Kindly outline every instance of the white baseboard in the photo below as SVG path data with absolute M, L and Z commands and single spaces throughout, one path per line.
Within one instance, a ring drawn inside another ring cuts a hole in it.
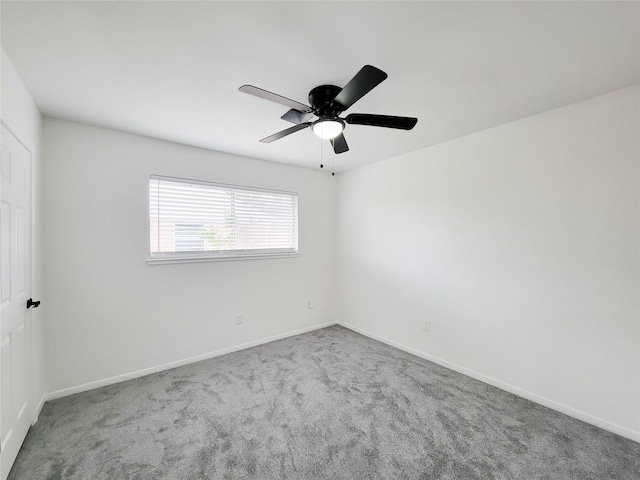
M 36 423 L 47 399 L 47 394 L 44 394 L 39 401 L 34 413 L 34 418 L 32 424 L 32 425 Z
M 450 362 L 396 342 L 344 322 L 339 321 L 337 324 L 368 337 L 440 365 L 511 393 L 557 411 L 603 429 L 640 443 L 640 433 L 576 409 L 506 383 Z
M 286 338 L 302 334 L 330 326 L 335 324 L 335 322 L 327 322 L 327 323 L 315 325 L 265 338 L 225 348 L 211 352 L 144 369 L 99 380 L 47 393 L 43 397 L 38 407 L 36 420 L 45 402 L 109 385 L 133 379 L 174 368 L 208 359 Z

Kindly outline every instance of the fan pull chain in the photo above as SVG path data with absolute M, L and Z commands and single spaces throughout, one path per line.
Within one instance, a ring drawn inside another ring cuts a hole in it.
M 324 167 L 323 162 L 323 143 L 322 139 L 320 139 L 321 151 L 321 155 L 320 168 L 322 168 Z

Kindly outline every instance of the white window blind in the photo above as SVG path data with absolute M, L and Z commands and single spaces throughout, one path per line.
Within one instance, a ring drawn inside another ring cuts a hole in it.
M 296 254 L 298 247 L 298 197 L 297 193 L 182 179 L 152 175 L 149 183 L 150 227 L 150 249 L 151 259 L 187 260 L 208 259 L 247 258 L 267 256 L 279 256 Z

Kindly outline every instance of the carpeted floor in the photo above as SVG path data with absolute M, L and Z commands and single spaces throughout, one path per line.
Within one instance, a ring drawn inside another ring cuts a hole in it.
M 607 432 L 337 326 L 331 327 L 47 403 L 36 425 L 31 429 L 10 475 L 9 480 L 70 479 L 95 480 L 146 479 L 459 479 L 558 479 L 567 480 L 640 479 L 640 444 Z

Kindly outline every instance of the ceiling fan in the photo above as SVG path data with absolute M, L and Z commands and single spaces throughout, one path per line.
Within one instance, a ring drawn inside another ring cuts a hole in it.
M 260 142 L 269 143 L 311 126 L 314 133 L 321 138 L 330 140 L 336 154 L 347 152 L 349 149 L 343 133 L 346 124 L 363 125 L 410 130 L 416 125 L 418 118 L 370 114 L 352 113 L 343 118 L 338 116 L 387 78 L 387 74 L 381 70 L 370 65 L 365 65 L 347 84 L 344 88 L 332 85 L 323 85 L 316 87 L 310 91 L 308 99 L 311 106 L 296 101 L 251 85 L 242 85 L 239 91 L 284 105 L 291 108 L 281 118 L 296 125 L 264 138 Z M 318 118 L 312 122 L 314 116 Z

